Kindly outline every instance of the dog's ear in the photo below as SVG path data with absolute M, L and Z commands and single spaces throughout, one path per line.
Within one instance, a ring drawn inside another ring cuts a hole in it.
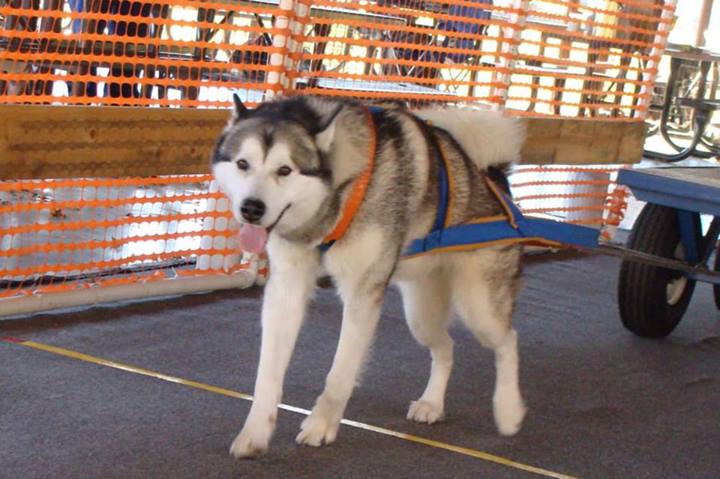
M 248 117 L 251 111 L 245 107 L 240 98 L 237 94 L 233 94 L 234 108 L 231 120 L 231 124 L 235 123 Z
M 334 139 L 338 115 L 343 108 L 341 103 L 331 114 L 324 118 L 314 131 L 312 132 L 315 136 L 316 143 L 320 151 L 325 152 L 329 151 Z

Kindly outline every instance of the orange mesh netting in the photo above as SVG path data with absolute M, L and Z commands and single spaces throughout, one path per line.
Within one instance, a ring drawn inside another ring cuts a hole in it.
M 303 34 L 289 54 L 293 65 L 288 74 L 293 84 L 305 93 L 373 98 L 404 99 L 416 104 L 434 102 L 462 104 L 479 100 L 503 106 L 518 114 L 584 117 L 601 115 L 615 119 L 639 119 L 647 109 L 648 92 L 669 30 L 672 5 L 661 0 L 591 1 L 550 0 L 546 1 L 488 0 L 462 0 L 447 2 L 431 2 L 419 0 L 378 0 L 362 5 L 361 13 L 356 10 L 358 2 L 337 0 L 298 0 L 311 6 L 308 17 L 294 18 Z
M 412 105 L 443 104 L 466 106 L 482 102 L 515 115 L 542 117 L 600 118 L 606 121 L 642 122 L 649 104 L 651 88 L 671 24 L 674 0 L 457 0 L 447 1 L 395 0 L 348 1 L 336 0 L 249 0 L 244 2 L 183 0 L 0 0 L 0 104 L 31 104 L 211 108 L 230 107 L 234 91 L 251 107 L 269 96 L 311 94 L 352 98 L 404 100 Z M 0 184 L 0 297 L 190 275 L 226 273 L 249 266 L 241 261 L 226 200 L 221 198 L 206 175 L 106 179 L 97 174 L 74 179 L 71 163 L 63 179 L 21 180 L 6 176 Z M 519 167 L 511 178 L 518 203 L 527 212 L 590 225 L 616 225 L 623 215 L 625 192 L 613 184 L 616 168 L 574 167 Z M 32 153 L 32 161 L 43 161 L 41 148 Z
M 213 188 L 209 188 L 210 177 L 199 175 L 149 178 L 41 180 L 0 181 L 0 296 L 7 296 L 29 291 L 38 292 L 77 287 L 78 282 L 86 286 L 169 278 L 179 275 L 229 272 L 243 267 L 235 238 L 236 234 L 225 198 Z
M 407 100 L 413 104 L 435 102 L 462 104 L 483 100 L 522 114 L 583 117 L 601 115 L 616 119 L 640 119 L 646 110 L 651 85 L 671 23 L 674 2 L 661 0 L 459 0 L 440 2 L 417 0 L 378 0 L 366 2 L 339 0 L 250 0 L 246 2 L 215 2 L 191 0 L 157 0 L 150 2 L 119 0 L 0 0 L 1 102 L 184 106 L 229 106 L 229 89 L 237 91 L 251 104 L 261 101 L 267 92 L 304 93 Z
M 270 67 L 269 57 L 281 49 L 272 46 L 272 37 L 284 31 L 273 27 L 273 17 L 281 11 L 268 3 L 239 5 L 219 2 L 160 0 L 149 2 L 134 2 L 123 0 L 1 0 L 0 5 L 0 55 L 3 67 L 0 88 L 1 102 L 119 105 L 206 106 L 225 106 L 230 100 L 228 88 L 241 91 L 250 104 L 258 102 L 266 90 L 271 89 L 270 72 L 279 72 L 279 67 Z
M 531 166 L 520 166 L 515 168 L 510 178 L 514 198 L 521 210 L 526 214 L 544 216 L 572 223 L 602 228 L 602 237 L 610 238 L 615 229 L 623 220 L 626 207 L 628 193 L 624 187 L 617 185 L 616 180 L 618 167 L 589 166 L 585 167 Z

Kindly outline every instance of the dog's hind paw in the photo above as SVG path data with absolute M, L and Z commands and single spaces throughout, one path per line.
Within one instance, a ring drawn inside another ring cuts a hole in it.
M 443 407 L 437 404 L 428 401 L 420 400 L 411 402 L 407 415 L 407 419 L 415 422 L 432 424 L 443 418 Z
M 230 448 L 230 454 L 237 459 L 258 457 L 267 451 L 271 434 L 261 430 L 252 430 L 252 428 L 244 427 L 233 442 Z
M 338 419 L 337 421 L 329 420 L 318 413 L 313 413 L 301 423 L 301 430 L 296 439 L 297 444 L 318 447 L 324 444 L 327 445 L 333 443 L 336 439 L 340 424 Z

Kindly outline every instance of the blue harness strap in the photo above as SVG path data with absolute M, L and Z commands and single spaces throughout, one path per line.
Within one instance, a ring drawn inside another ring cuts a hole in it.
M 578 226 L 557 221 L 534 218 L 524 218 L 518 222 L 518 228 L 513 228 L 507 220 L 501 220 L 482 223 L 460 225 L 433 231 L 424 238 L 413 241 L 402 255 L 406 257 L 419 255 L 432 252 L 479 249 L 502 243 L 508 243 L 535 242 L 552 246 L 567 244 L 592 248 L 597 246 L 598 231 L 591 228 Z
M 597 247 L 599 231 L 593 228 L 557 221 L 538 218 L 525 217 L 509 196 L 499 188 L 487 177 L 489 188 L 501 204 L 506 213 L 504 218 L 500 219 L 489 218 L 472 223 L 445 227 L 445 220 L 449 214 L 449 190 L 447 164 L 438 145 L 435 149 L 440 171 L 439 178 L 440 183 L 438 212 L 433 229 L 426 237 L 414 240 L 403 253 L 402 257 L 410 257 L 433 252 L 472 250 L 499 244 L 516 243 L 536 243 L 551 246 L 570 245 L 591 248 Z
M 445 158 L 440 149 L 440 145 L 431 130 L 427 133 L 432 137 L 430 138 L 434 158 L 439 166 L 438 177 L 438 184 L 439 204 L 434 225 L 432 231 L 438 231 L 444 229 L 449 215 L 450 191 L 450 185 L 449 174 Z M 432 127 L 427 127 L 428 131 Z
M 439 162 L 442 166 L 439 169 L 439 204 L 433 231 L 442 230 L 445 226 L 448 214 L 449 198 L 449 183 L 448 174 L 444 160 L 440 156 L 439 150 L 435 149 L 435 155 Z
M 506 208 L 511 211 L 517 226 L 516 231 L 518 231 L 519 237 L 528 238 L 539 238 L 555 243 L 593 248 L 598 246 L 599 229 L 554 220 L 530 217 L 524 216 L 511 198 L 506 193 L 501 193 L 501 200 Z
M 321 254 L 326 252 L 332 247 L 335 242 L 333 239 L 332 241 L 324 242 L 318 245 L 317 248 Z

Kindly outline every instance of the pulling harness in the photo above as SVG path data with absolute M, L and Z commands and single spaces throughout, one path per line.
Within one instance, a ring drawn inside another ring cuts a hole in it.
M 456 251 L 469 251 L 491 246 L 523 243 L 543 246 L 558 247 L 565 245 L 589 248 L 595 248 L 598 243 L 598 230 L 583 226 L 552 220 L 524 216 L 506 192 L 501 190 L 495 182 L 486 176 L 487 185 L 502 207 L 504 214 L 473 219 L 464 224 L 449 227 L 450 214 L 453 203 L 453 176 L 441 144 L 435 137 L 430 125 L 426 123 L 432 139 L 434 156 L 439 165 L 439 202 L 435 223 L 430 233 L 423 238 L 413 240 L 401 256 L 407 258 L 433 253 Z M 325 252 L 346 233 L 365 196 L 375 167 L 377 151 L 377 135 L 376 126 L 373 116 L 384 110 L 378 107 L 368 107 L 365 111 L 370 133 L 368 165 L 354 184 L 345 204 L 339 221 L 318 247 L 321 252 Z

